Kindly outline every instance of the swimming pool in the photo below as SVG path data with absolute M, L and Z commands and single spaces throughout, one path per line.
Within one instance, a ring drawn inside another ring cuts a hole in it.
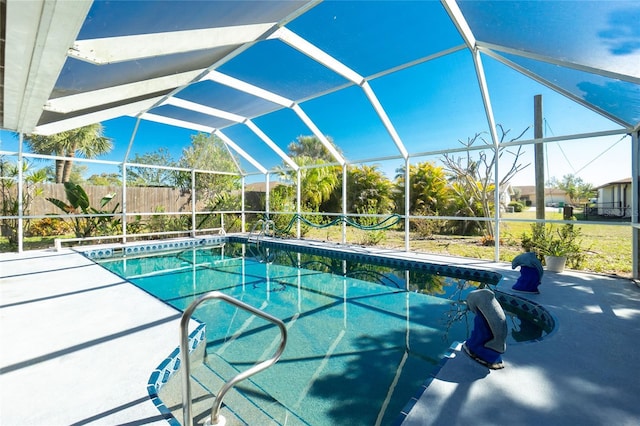
M 482 277 L 494 285 L 500 277 L 496 273 L 478 274 L 467 268 L 448 268 L 452 276 L 443 275 L 446 266 L 409 262 L 391 258 L 376 258 L 360 253 L 339 253 L 332 256 L 304 247 L 285 247 L 281 244 L 245 245 L 233 240 L 214 247 L 196 247 L 141 256 L 133 251 L 129 256 L 99 260 L 102 265 L 182 311 L 200 295 L 212 290 L 219 290 L 283 320 L 288 328 L 289 342 L 280 362 L 237 386 L 245 402 L 225 401 L 226 406 L 245 424 L 259 424 L 266 418 L 275 424 L 348 425 L 392 424 L 398 421 L 402 409 L 436 370 L 451 344 L 467 338 L 473 317 L 467 315 L 462 299 L 482 282 L 463 277 Z M 197 309 L 195 317 L 206 323 L 206 373 L 198 377 L 200 384 L 216 393 L 221 376 L 226 379 L 273 354 L 279 334 L 277 328 L 229 305 L 212 301 Z M 511 342 L 540 338 L 550 330 L 510 309 L 507 303 Z M 262 416 L 258 421 L 250 412 Z

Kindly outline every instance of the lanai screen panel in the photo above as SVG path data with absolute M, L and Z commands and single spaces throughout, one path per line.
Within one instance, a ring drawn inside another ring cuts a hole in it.
M 640 15 L 640 5 L 633 1 L 462 1 L 458 5 L 477 39 L 482 42 L 494 44 L 526 53 L 540 55 L 549 59 L 620 74 L 630 77 L 640 78 L 640 49 L 637 44 Z
M 350 1 L 340 2 L 323 2 L 287 26 L 291 30 L 365 77 L 441 52 L 463 43 L 462 39 L 440 3 L 432 1 L 370 1 L 366 2 Z
M 176 97 L 208 107 L 217 109 L 244 117 L 252 118 L 264 114 L 280 109 L 282 106 L 269 101 L 242 91 L 210 80 L 204 80 L 190 85 L 179 92 Z
M 533 73 L 548 82 L 595 107 L 605 113 L 622 120 L 626 126 L 640 122 L 640 85 L 631 82 L 574 69 L 561 67 L 548 63 L 508 54 L 504 56 L 521 67 Z M 637 67 L 640 68 L 640 57 Z

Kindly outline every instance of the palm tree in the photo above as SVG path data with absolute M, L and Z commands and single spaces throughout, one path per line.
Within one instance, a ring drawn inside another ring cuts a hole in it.
M 301 198 L 302 204 L 307 206 L 312 211 L 318 211 L 321 204 L 329 198 L 339 183 L 339 176 L 338 169 L 334 166 L 321 166 L 326 161 L 303 156 L 294 159 L 301 168 Z
M 341 182 L 340 168 L 335 166 L 321 166 L 335 160 L 331 154 L 316 136 L 299 136 L 288 145 L 288 153 L 296 164 L 301 167 L 301 204 L 311 211 L 317 212 L 324 203 L 328 203 L 338 189 Z M 296 182 L 296 173 L 283 167 L 280 174 L 291 182 Z M 326 138 L 333 143 L 330 137 Z
M 112 141 L 103 135 L 103 127 L 101 123 L 97 123 L 72 130 L 62 132 L 51 136 L 33 135 L 28 135 L 25 140 L 32 151 L 37 154 L 52 155 L 68 158 L 64 160 L 60 159 L 56 159 L 56 183 L 63 183 L 68 182 L 71 174 L 74 157 L 79 156 L 86 158 L 94 158 L 98 156 L 109 152 L 113 147 Z
M 295 157 L 301 157 L 305 156 L 311 158 L 324 160 L 324 162 L 334 162 L 335 159 L 326 147 L 325 147 L 317 136 L 308 136 L 301 135 L 296 138 L 296 140 L 290 143 L 287 148 L 290 156 Z M 326 138 L 335 148 L 335 145 L 330 137 Z M 336 147 L 337 152 L 341 151 Z
M 392 198 L 393 185 L 381 171 L 375 166 L 361 165 L 363 166 L 350 168 L 348 172 L 348 176 L 349 190 L 347 196 L 347 202 L 351 212 L 366 211 L 372 211 L 379 214 L 388 213 L 393 210 L 394 204 Z
M 440 214 L 445 213 L 450 201 L 451 197 L 445 171 L 442 167 L 437 166 L 430 162 L 424 162 L 409 166 L 409 170 L 410 200 L 409 204 L 411 213 L 420 212 L 430 214 Z M 404 206 L 405 168 L 402 167 L 396 170 L 396 203 L 398 207 Z

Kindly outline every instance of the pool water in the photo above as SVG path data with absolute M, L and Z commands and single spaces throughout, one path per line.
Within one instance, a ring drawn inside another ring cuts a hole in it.
M 251 404 L 255 405 L 277 424 L 334 425 L 338 424 L 359 425 L 392 424 L 398 419 L 402 409 L 419 390 L 421 385 L 433 374 L 452 343 L 468 338 L 473 319 L 462 302 L 468 293 L 482 283 L 342 259 L 245 245 L 227 242 L 219 247 L 193 249 L 150 256 L 104 260 L 100 264 L 182 311 L 200 295 L 212 290 L 219 290 L 283 320 L 288 330 L 288 344 L 280 360 L 272 367 L 239 384 L 237 388 Z M 193 316 L 206 323 L 207 353 L 206 362 L 211 370 L 226 379 L 273 355 L 279 343 L 279 331 L 275 326 L 223 302 L 211 301 L 198 308 Z M 546 332 L 534 322 L 506 309 L 512 342 L 539 338 Z M 228 406 L 247 424 L 256 424 L 255 420 L 244 418 L 240 408 Z

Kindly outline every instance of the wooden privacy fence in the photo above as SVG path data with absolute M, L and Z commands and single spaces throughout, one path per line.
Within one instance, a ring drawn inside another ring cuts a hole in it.
M 127 187 L 127 213 L 172 212 L 186 212 L 191 211 L 191 200 L 189 192 L 183 194 L 180 189 L 168 187 Z M 55 198 L 68 203 L 63 184 L 46 183 L 38 185 L 42 190 L 42 194 L 33 199 L 28 214 L 32 216 L 51 214 L 63 214 L 60 209 L 47 200 L 47 198 Z M 84 185 L 83 187 L 89 198 L 91 206 L 100 210 L 100 202 L 103 197 L 111 193 L 117 194 L 109 203 L 105 205 L 104 210 L 112 211 L 119 202 L 116 212 L 122 212 L 122 195 L 123 191 L 121 186 L 104 186 Z M 197 208 L 202 207 L 199 202 Z

